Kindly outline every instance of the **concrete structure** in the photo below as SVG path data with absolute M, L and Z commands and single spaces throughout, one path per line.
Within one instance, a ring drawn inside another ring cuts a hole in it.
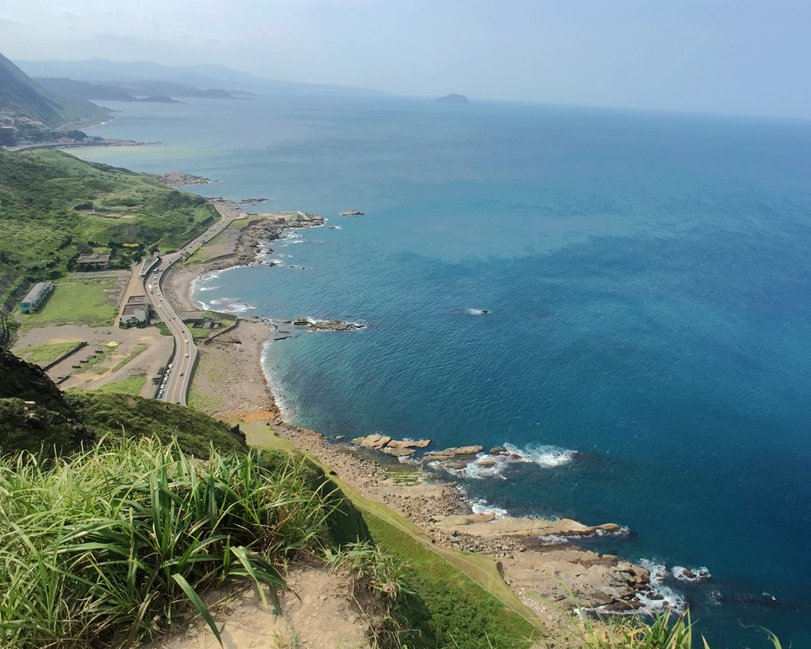
M 54 283 L 50 281 L 36 283 L 27 294 L 20 304 L 20 309 L 21 313 L 31 313 L 36 312 L 54 288 Z
M 122 312 L 119 324 L 121 327 L 128 328 L 133 326 L 140 327 L 146 326 L 149 322 L 151 314 L 151 310 L 148 299 L 145 295 L 134 295 L 129 298 Z
M 77 260 L 77 264 L 80 270 L 105 270 L 109 267 L 110 254 L 89 254 L 80 256 Z
M 193 327 L 212 329 L 221 327 L 221 323 L 212 320 L 211 315 L 203 311 L 198 311 L 194 312 L 184 312 L 182 315 L 182 321 L 183 323 Z
M 140 277 L 144 277 L 160 262 L 161 258 L 159 254 L 155 254 L 151 256 L 144 259 L 141 266 L 140 273 Z

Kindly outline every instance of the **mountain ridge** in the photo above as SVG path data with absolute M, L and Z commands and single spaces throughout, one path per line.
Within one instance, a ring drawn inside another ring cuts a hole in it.
M 383 91 L 327 84 L 317 84 L 283 81 L 256 76 L 220 65 L 208 64 L 180 66 L 171 66 L 145 61 L 119 62 L 96 58 L 79 61 L 45 61 L 17 60 L 17 65 L 31 77 L 64 77 L 94 83 L 125 83 L 149 81 L 165 81 L 192 86 L 207 90 L 220 88 L 229 91 L 247 91 L 262 94 L 286 94 L 382 96 Z
M 21 118 L 40 123 L 47 127 L 54 128 L 89 118 L 98 118 L 108 113 L 87 100 L 65 97 L 51 93 L 31 79 L 25 72 L 0 53 L 0 113 L 4 113 L 14 118 Z

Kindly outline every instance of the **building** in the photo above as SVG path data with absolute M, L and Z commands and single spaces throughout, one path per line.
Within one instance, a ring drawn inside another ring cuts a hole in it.
M 86 255 L 78 256 L 77 263 L 79 270 L 103 270 L 109 267 L 110 254 L 90 254 Z
M 134 327 L 143 327 L 149 324 L 151 313 L 149 302 L 146 296 L 131 296 L 123 309 L 118 325 L 124 328 Z
M 16 139 L 15 130 L 13 126 L 0 125 L 0 146 L 14 146 L 16 143 Z
M 54 288 L 54 283 L 50 281 L 36 283 L 27 294 L 20 304 L 20 309 L 21 313 L 35 313 L 43 303 Z

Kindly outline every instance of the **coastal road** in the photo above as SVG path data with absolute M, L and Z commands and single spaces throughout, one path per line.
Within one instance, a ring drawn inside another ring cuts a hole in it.
M 174 338 L 174 353 L 165 373 L 158 398 L 167 402 L 186 405 L 192 373 L 198 354 L 191 332 L 182 321 L 180 316 L 163 292 L 162 281 L 166 273 L 174 263 L 188 257 L 241 216 L 237 210 L 217 209 L 222 218 L 197 237 L 175 252 L 163 255 L 159 264 L 143 277 L 145 293 L 150 301 L 155 312 L 166 325 Z

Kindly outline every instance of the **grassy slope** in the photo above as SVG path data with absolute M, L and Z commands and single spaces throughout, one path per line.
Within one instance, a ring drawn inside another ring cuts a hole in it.
M 222 451 L 243 451 L 247 448 L 242 438 L 233 432 L 230 426 L 191 409 L 150 399 L 145 399 L 133 396 L 95 391 L 67 391 L 64 397 L 84 424 L 88 425 L 99 433 L 113 433 L 119 435 L 124 431 L 129 436 L 154 436 L 166 442 L 175 437 L 186 451 L 202 457 L 207 456 L 210 444 Z
M 413 631 L 402 638 L 410 649 L 434 649 L 523 648 L 529 645 L 527 638 L 539 636 L 540 632 L 533 624 L 534 614 L 523 606 L 503 581 L 490 558 L 442 548 L 432 544 L 423 530 L 411 521 L 393 511 L 384 504 L 366 499 L 338 477 L 332 477 L 334 481 L 363 516 L 375 541 L 388 552 L 407 561 L 409 565 L 406 577 L 407 584 L 416 594 L 403 602 L 400 611 Z M 294 446 L 262 422 L 252 422 L 242 426 L 250 444 L 263 448 L 294 452 Z
M 25 285 L 38 281 L 62 277 L 77 254 L 90 252 L 95 245 L 139 243 L 147 247 L 156 246 L 163 251 L 174 249 L 196 236 L 217 217 L 216 211 L 200 197 L 168 188 L 149 176 L 107 166 L 83 161 L 63 152 L 47 149 L 12 152 L 0 151 L 0 306 L 14 294 L 18 299 Z M 93 209 L 78 211 L 72 207 L 88 203 Z

